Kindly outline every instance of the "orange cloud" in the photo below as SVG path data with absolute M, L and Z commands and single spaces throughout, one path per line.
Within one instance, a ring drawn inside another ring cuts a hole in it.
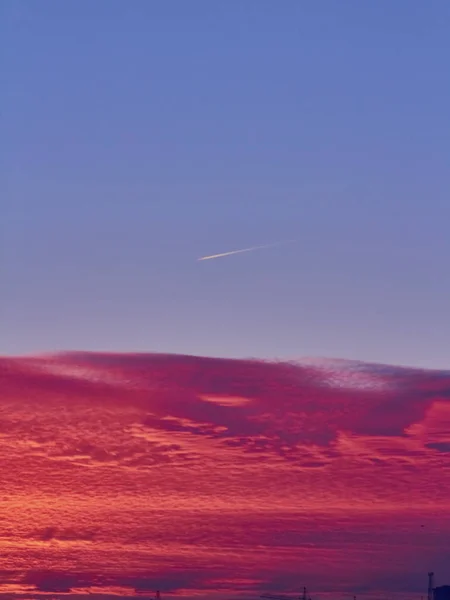
M 250 596 L 263 591 L 299 591 L 305 584 L 325 599 L 328 593 L 420 595 L 428 568 L 444 574 L 450 559 L 447 542 L 450 499 L 450 372 L 424 371 L 344 361 L 306 361 L 279 363 L 202 358 L 189 356 L 71 353 L 58 355 L 0 360 L 0 473 L 2 529 L 0 535 L 0 552 L 4 564 L 2 592 L 20 595 L 66 590 L 78 594 L 101 590 L 113 595 L 134 594 L 135 590 L 161 590 L 182 596 Z

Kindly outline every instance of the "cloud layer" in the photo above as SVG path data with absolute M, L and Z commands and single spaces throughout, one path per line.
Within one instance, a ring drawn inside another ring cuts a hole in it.
M 0 461 L 1 510 L 0 551 L 4 558 L 3 591 L 49 590 L 100 591 L 125 595 L 136 589 L 162 589 L 179 595 L 240 596 L 268 591 L 299 591 L 305 584 L 322 597 L 334 592 L 367 594 L 422 592 L 428 569 L 444 574 L 450 561 L 445 542 L 449 535 L 450 487 L 450 372 L 426 371 L 335 360 L 310 360 L 282 363 L 151 354 L 139 355 L 71 353 L 49 356 L 0 359 Z

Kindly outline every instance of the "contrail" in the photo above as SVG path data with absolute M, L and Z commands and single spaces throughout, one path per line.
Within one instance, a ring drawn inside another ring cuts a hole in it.
M 218 254 L 201 257 L 196 260 L 200 261 L 209 260 L 236 254 L 254 251 L 255 250 L 268 248 L 283 245 L 292 242 L 296 240 L 289 240 L 287 241 L 277 242 L 275 243 L 257 246 L 250 247 L 248 248 L 230 251 Z

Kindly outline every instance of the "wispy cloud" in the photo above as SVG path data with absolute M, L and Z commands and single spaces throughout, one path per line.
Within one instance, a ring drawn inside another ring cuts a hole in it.
M 217 254 L 204 256 L 197 259 L 198 261 L 202 261 L 215 259 L 233 255 L 238 254 L 250 252 L 261 249 L 265 249 L 275 247 L 286 244 L 294 242 L 296 240 L 286 240 L 288 241 L 283 241 L 270 244 L 255 246 L 247 248 L 229 251 Z

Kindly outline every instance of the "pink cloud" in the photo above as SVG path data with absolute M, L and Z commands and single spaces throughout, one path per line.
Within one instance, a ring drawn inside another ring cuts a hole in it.
M 290 591 L 306 585 L 325 595 L 333 589 L 342 593 L 390 590 L 394 593 L 419 591 L 416 569 L 444 569 L 450 558 L 445 542 L 450 531 L 441 525 L 450 508 L 450 372 L 434 372 L 342 361 L 303 361 L 284 363 L 214 359 L 188 356 L 70 353 L 60 355 L 0 360 L 0 484 L 4 494 L 2 514 L 8 515 L 0 542 L 0 551 L 5 558 L 5 585 L 36 585 L 41 591 L 53 587 L 126 589 L 159 587 L 184 596 L 197 593 L 254 594 L 259 590 Z M 433 564 L 424 567 L 421 561 L 425 553 Z

